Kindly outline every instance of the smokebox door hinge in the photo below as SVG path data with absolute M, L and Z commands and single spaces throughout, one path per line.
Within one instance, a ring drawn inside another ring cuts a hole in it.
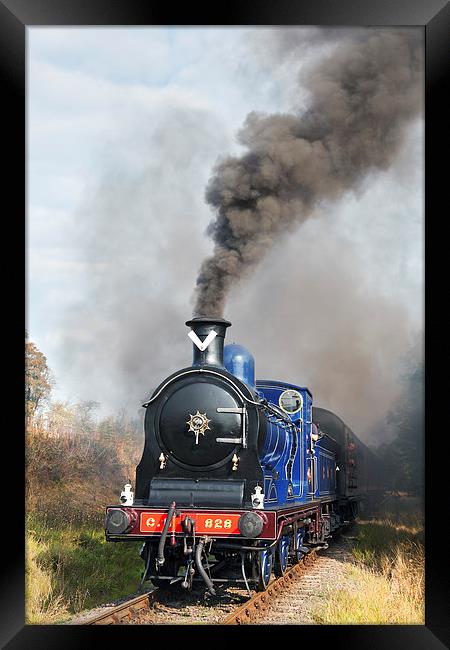
M 246 406 L 242 407 L 217 407 L 217 413 L 225 413 L 242 414 L 242 440 L 239 439 L 245 449 L 247 446 L 247 411 Z M 220 439 L 220 442 L 231 442 L 231 439 Z M 219 438 L 215 440 L 219 443 Z

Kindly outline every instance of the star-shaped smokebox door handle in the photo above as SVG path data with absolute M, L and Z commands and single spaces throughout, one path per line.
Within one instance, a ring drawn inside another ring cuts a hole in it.
M 206 413 L 202 414 L 198 411 L 194 414 L 190 414 L 190 419 L 185 423 L 189 425 L 188 431 L 194 432 L 196 439 L 196 444 L 198 444 L 199 436 L 200 432 L 204 436 L 206 430 L 210 429 L 209 424 L 211 420 L 207 418 Z

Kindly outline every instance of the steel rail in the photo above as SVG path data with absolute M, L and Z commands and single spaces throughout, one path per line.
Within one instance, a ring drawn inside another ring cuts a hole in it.
M 75 625 L 79 624 L 88 625 L 112 625 L 122 623 L 124 619 L 130 619 L 139 611 L 143 609 L 148 609 L 151 601 L 153 601 L 158 590 L 157 588 L 153 589 L 153 590 L 113 607 L 106 612 L 96 614 L 81 623 L 75 621 L 70 624 Z
M 293 566 L 282 576 L 271 582 L 266 590 L 262 592 L 258 592 L 240 607 L 235 610 L 224 619 L 217 624 L 221 625 L 239 625 L 251 623 L 255 621 L 267 610 L 271 602 L 275 600 L 280 593 L 290 588 L 293 583 L 318 559 L 314 549 L 308 554 L 301 561 Z

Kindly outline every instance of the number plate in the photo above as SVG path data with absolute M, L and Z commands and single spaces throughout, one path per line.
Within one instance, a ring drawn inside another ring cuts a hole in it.
M 174 528 L 176 533 L 182 533 L 181 521 L 187 516 L 195 522 L 195 531 L 197 535 L 202 534 L 210 534 L 213 536 L 241 534 L 238 527 L 238 522 L 241 515 L 233 513 L 228 513 L 186 512 L 182 512 L 182 514 L 175 517 L 169 529 L 169 533 L 173 532 Z M 140 532 L 157 533 L 161 533 L 163 529 L 167 516 L 167 512 L 142 512 L 140 516 Z

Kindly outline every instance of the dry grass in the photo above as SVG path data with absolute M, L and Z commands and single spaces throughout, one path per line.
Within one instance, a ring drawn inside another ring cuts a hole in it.
M 35 515 L 27 518 L 26 563 L 26 623 L 43 624 L 64 622 L 72 615 L 135 591 L 139 584 L 142 567 L 142 561 L 139 556 L 139 543 L 121 544 L 106 544 L 103 530 L 95 526 L 81 525 L 51 526 Z
M 358 523 L 356 542 L 352 543 L 352 552 L 355 558 L 355 565 L 350 565 L 346 570 L 347 581 L 338 589 L 330 589 L 321 604 L 313 614 L 317 623 L 326 624 L 424 624 L 424 562 L 423 529 L 420 519 L 416 517 L 415 521 L 408 524 L 386 520 L 380 520 Z
M 29 536 L 26 541 L 26 620 L 27 624 L 49 624 L 54 623 L 67 615 L 67 608 L 60 594 L 55 594 L 55 591 L 51 571 L 43 567 L 39 560 L 39 555 L 48 551 L 48 546 L 38 541 L 34 536 Z

